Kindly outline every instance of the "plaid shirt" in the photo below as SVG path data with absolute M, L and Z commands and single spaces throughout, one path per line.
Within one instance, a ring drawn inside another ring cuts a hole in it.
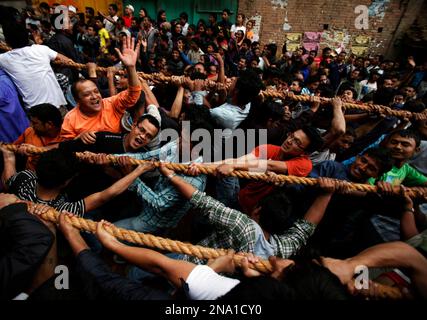
M 200 242 L 199 245 L 214 248 L 234 249 L 237 252 L 252 252 L 258 256 L 264 256 L 267 252 L 256 252 L 256 244 L 259 239 L 266 241 L 259 225 L 245 214 L 239 211 L 226 207 L 220 202 L 200 191 L 195 191 L 190 200 L 191 204 L 203 214 L 216 229 L 211 235 Z M 316 225 L 304 220 L 298 220 L 284 233 L 280 235 L 274 234 L 270 235 L 269 243 L 275 255 L 284 258 L 286 258 L 298 252 L 301 247 L 305 245 L 310 236 L 315 232 Z M 186 256 L 185 259 L 198 264 L 204 264 L 205 262 L 197 258 Z
M 142 220 L 144 224 L 151 226 L 143 232 L 154 232 L 157 230 L 171 228 L 177 225 L 181 218 L 184 216 L 191 206 L 189 202 L 179 193 L 166 177 L 160 175 L 153 188 L 148 187 L 143 181 L 138 178 L 127 188 L 132 191 L 136 191 L 143 204 L 143 208 L 138 218 Z M 155 158 L 170 162 L 178 162 L 178 145 L 177 141 L 173 141 L 158 149 L 142 153 L 129 153 L 124 155 L 137 159 L 144 160 Z M 201 175 L 193 177 L 177 174 L 183 179 L 197 189 L 203 191 L 206 185 L 206 175 Z M 204 160 L 200 157 L 193 162 L 201 162 Z

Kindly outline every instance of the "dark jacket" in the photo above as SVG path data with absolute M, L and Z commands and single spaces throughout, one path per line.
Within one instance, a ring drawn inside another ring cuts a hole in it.
M 44 224 L 36 217 L 27 212 L 27 206 L 24 204 L 12 204 L 0 210 L 0 299 L 3 300 L 13 298 L 28 287 L 35 273 L 47 254 L 54 240 L 54 236 Z

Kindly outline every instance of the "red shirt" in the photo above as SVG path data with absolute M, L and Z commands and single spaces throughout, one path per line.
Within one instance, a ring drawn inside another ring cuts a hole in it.
M 132 18 L 134 17 L 130 16 L 131 17 L 126 16 L 122 16 L 123 22 L 124 20 L 124 25 L 126 28 L 130 28 L 131 26 Z
M 263 182 L 257 182 L 250 182 L 246 187 L 240 190 L 239 197 L 239 202 L 244 212 L 249 213 L 256 208 L 260 200 L 269 194 L 274 190 L 274 185 Z M 302 155 L 288 160 L 282 160 L 287 165 L 288 175 L 304 177 L 310 173 L 312 169 L 312 163 L 308 156 Z M 266 145 L 266 151 L 266 155 L 260 155 L 260 148 L 265 146 L 259 146 L 252 151 L 255 156 L 260 159 L 281 161 L 279 157 L 281 147 L 273 145 Z

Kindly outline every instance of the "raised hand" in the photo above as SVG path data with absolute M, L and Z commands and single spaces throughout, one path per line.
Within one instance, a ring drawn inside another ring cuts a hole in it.
M 135 47 L 135 39 L 128 36 L 127 36 L 123 42 L 122 51 L 121 53 L 119 49 L 115 48 L 118 54 L 120 59 L 125 66 L 128 67 L 135 67 L 136 65 L 137 60 L 139 56 L 140 47 L 141 43 L 138 41 Z

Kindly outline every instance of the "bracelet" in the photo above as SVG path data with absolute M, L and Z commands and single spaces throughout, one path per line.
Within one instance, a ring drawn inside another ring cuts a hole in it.
M 171 173 L 173 174 L 168 174 L 170 175 L 166 176 L 168 180 L 170 180 L 177 175 L 175 174 L 177 173 Z
M 415 213 L 415 209 L 413 208 L 405 208 L 404 212 L 408 212 Z

